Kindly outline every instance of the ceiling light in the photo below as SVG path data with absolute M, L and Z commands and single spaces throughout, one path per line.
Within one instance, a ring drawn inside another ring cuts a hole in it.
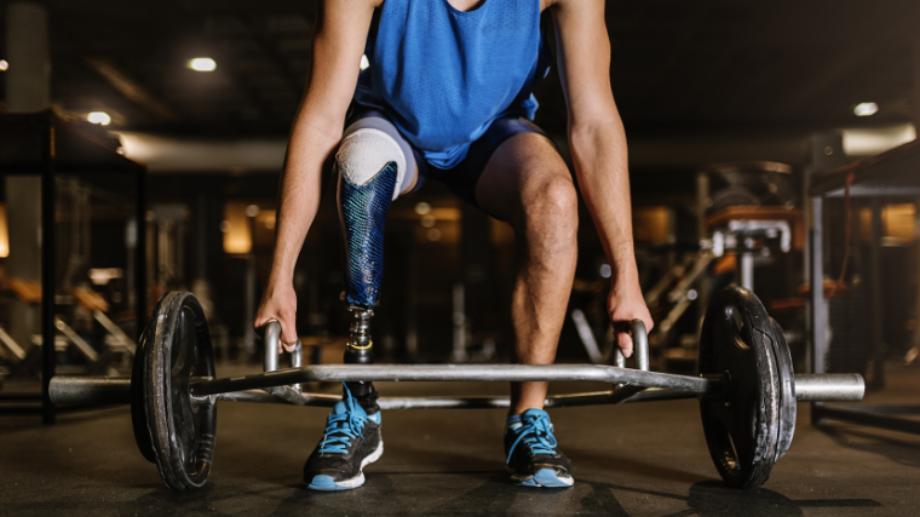
M 9 63 L 8 61 L 4 59 L 0 59 L 0 72 L 5 72 L 9 70 Z
M 213 58 L 209 57 L 194 57 L 187 62 L 187 67 L 192 70 L 198 72 L 212 72 L 216 70 L 217 64 Z
M 842 142 L 843 150 L 846 155 L 855 157 L 864 156 L 872 156 L 917 139 L 917 129 L 910 123 L 884 127 L 862 128 L 844 128 L 842 132 Z
M 89 113 L 88 113 L 86 118 L 88 122 L 94 124 L 103 126 L 107 126 L 111 124 L 111 118 L 109 114 L 103 111 L 94 111 Z
M 874 115 L 878 112 L 879 108 L 878 104 L 874 102 L 862 102 L 855 105 L 853 109 L 853 113 L 858 117 L 869 117 Z

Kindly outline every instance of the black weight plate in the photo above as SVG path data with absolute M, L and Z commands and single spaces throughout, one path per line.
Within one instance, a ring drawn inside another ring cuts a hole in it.
M 216 408 L 212 403 L 195 403 L 190 396 L 190 380 L 194 377 L 214 377 L 214 360 L 207 325 L 201 307 L 190 292 L 169 292 L 162 298 L 154 315 L 155 330 L 145 349 L 144 381 L 146 418 L 158 470 L 165 484 L 175 490 L 198 488 L 206 483 L 212 461 L 216 427 Z
M 773 346 L 774 356 L 777 366 L 778 380 L 780 392 L 779 413 L 779 429 L 776 456 L 774 461 L 778 461 L 789 449 L 793 440 L 796 423 L 797 404 L 795 390 L 795 377 L 793 361 L 781 327 L 775 320 L 771 318 L 773 332 L 768 335 Z
M 718 471 L 728 485 L 739 488 L 759 487 L 768 478 L 776 458 L 780 424 L 779 419 L 780 391 L 776 362 L 770 336 L 775 330 L 766 309 L 753 293 L 737 286 L 730 286 L 715 294 L 712 298 L 705 317 L 700 338 L 699 363 L 700 374 L 708 376 L 721 376 L 724 381 L 722 394 L 701 399 L 700 404 L 704 432 L 711 456 Z
M 151 339 L 155 330 L 154 319 L 150 319 L 138 340 L 132 367 L 131 382 L 131 412 L 133 432 L 137 446 L 143 457 L 152 463 L 155 463 L 155 455 L 152 444 L 146 418 L 144 387 L 144 374 L 146 357 L 145 352 L 148 343 Z M 155 314 L 159 312 L 159 306 L 154 310 Z

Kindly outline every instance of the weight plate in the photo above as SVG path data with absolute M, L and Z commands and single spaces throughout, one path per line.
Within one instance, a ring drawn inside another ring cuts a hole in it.
M 138 341 L 133 361 L 131 379 L 131 412 L 133 432 L 137 446 L 143 457 L 152 463 L 155 463 L 155 455 L 147 423 L 145 406 L 144 385 L 144 375 L 146 356 L 145 351 L 155 331 L 155 319 L 151 319 L 146 326 Z M 155 314 L 159 312 L 159 306 L 154 310 Z
M 779 442 L 781 391 L 777 364 L 771 337 L 776 331 L 765 308 L 753 293 L 737 286 L 730 286 L 715 294 L 710 302 L 701 332 L 699 355 L 699 370 L 702 375 L 720 377 L 724 380 L 722 392 L 718 395 L 701 399 L 700 404 L 704 432 L 713 462 L 726 483 L 737 488 L 757 487 L 767 480 L 777 457 L 777 446 Z
M 200 305 L 190 292 L 169 292 L 162 298 L 154 315 L 154 331 L 144 350 L 145 361 L 143 374 L 146 420 L 158 470 L 165 484 L 175 490 L 198 488 L 206 483 L 212 461 L 216 427 L 216 406 L 211 403 L 192 402 L 190 391 L 190 380 L 194 377 L 214 377 L 214 360 L 206 321 Z
M 773 331 L 769 336 L 772 345 L 777 368 L 780 393 L 779 412 L 779 420 L 780 424 L 775 462 L 789 450 L 793 439 L 796 423 L 796 416 L 797 406 L 795 390 L 795 376 L 792 358 L 781 327 L 775 320 L 771 318 Z

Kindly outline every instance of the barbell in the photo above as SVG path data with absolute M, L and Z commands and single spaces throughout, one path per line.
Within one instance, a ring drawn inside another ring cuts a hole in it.
M 740 488 L 758 487 L 767 479 L 775 462 L 788 451 L 794 434 L 797 400 L 862 400 L 865 382 L 859 374 L 795 374 L 782 331 L 753 293 L 734 285 L 715 294 L 708 308 L 700 335 L 698 376 L 649 371 L 647 334 L 639 320 L 628 325 L 636 347 L 637 368 L 626 368 L 621 356 L 613 366 L 591 364 L 525 365 L 516 364 L 340 365 L 299 365 L 299 349 L 290 368 L 278 369 L 280 327 L 275 321 L 265 327 L 266 358 L 263 373 L 238 377 L 217 378 L 209 333 L 201 307 L 192 293 L 175 291 L 163 295 L 140 339 L 131 378 L 56 376 L 50 380 L 49 395 L 55 406 L 83 406 L 110 403 L 130 403 L 135 440 L 142 455 L 156 466 L 166 486 L 178 491 L 205 486 L 210 471 L 216 435 L 217 401 L 271 402 L 308 406 L 331 406 L 341 398 L 337 395 L 301 391 L 301 384 L 313 381 L 595 381 L 612 385 L 610 390 L 554 395 L 546 399 L 546 407 L 612 404 L 698 397 L 706 441 L 714 464 L 727 485 Z M 412 409 L 508 408 L 507 397 L 380 397 L 379 404 L 382 410 Z

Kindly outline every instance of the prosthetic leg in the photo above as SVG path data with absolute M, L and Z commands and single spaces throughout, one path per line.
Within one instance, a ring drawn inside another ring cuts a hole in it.
M 336 165 L 339 175 L 338 202 L 346 249 L 346 286 L 345 299 L 351 319 L 344 357 L 345 363 L 367 364 L 373 362 L 373 345 L 371 327 L 383 273 L 383 251 L 385 219 L 391 203 L 398 195 L 405 180 L 407 168 L 407 158 L 394 127 L 391 132 L 379 128 L 363 127 L 345 136 L 336 157 Z M 371 382 L 350 382 L 345 386 L 370 415 L 378 410 L 376 390 Z
M 351 320 L 344 358 L 345 363 L 367 364 L 373 362 L 373 341 L 371 335 L 371 326 L 383 272 L 383 253 L 384 225 L 396 179 L 396 163 L 388 162 L 369 183 L 360 186 L 352 184 L 343 174 L 339 186 L 339 204 L 346 248 L 346 301 Z M 372 383 L 368 382 L 347 383 L 347 387 L 369 413 L 377 411 L 377 394 Z

